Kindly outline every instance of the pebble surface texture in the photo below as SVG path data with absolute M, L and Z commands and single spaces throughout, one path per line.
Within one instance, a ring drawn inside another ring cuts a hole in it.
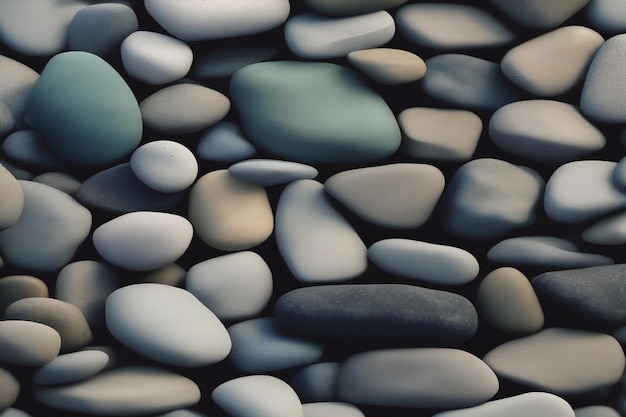
M 626 76 L 626 2 L 617 0 L 0 0 L 0 417 L 626 417 Z

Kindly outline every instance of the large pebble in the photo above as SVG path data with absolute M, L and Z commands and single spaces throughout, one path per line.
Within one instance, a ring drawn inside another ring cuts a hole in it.
M 20 394 L 21 386 L 18 380 L 8 371 L 4 369 L 0 368 L 0 386 L 3 388 L 0 392 L 0 417 L 2 414 L 2 412 L 14 404 Z
M 47 364 L 37 370 L 33 375 L 33 383 L 40 385 L 62 385 L 74 383 L 91 378 L 110 365 L 111 358 L 105 350 L 93 349 L 79 351 L 60 355 Z
M 338 417 L 365 417 L 365 415 L 355 406 L 351 404 L 342 402 L 319 402 L 313 403 L 303 404 L 304 417 L 325 417 L 331 415 Z
M 523 25 L 533 29 L 544 30 L 555 28 L 565 21 L 585 6 L 591 0 L 555 0 L 548 2 L 541 0 L 519 0 L 515 1 L 503 0 L 491 0 L 492 3 L 512 19 Z
M 246 67 L 233 74 L 230 85 L 232 99 L 241 119 L 244 131 L 253 143 L 278 156 L 298 162 L 365 162 L 384 158 L 394 153 L 400 144 L 401 134 L 395 117 L 383 99 L 366 85 L 353 71 L 335 64 L 287 61 L 276 61 L 254 64 Z M 276 117 L 286 114 L 290 117 Z
M 318 174 L 318 170 L 311 166 L 299 163 L 288 161 L 265 159 L 251 159 L 236 163 L 228 168 L 228 172 L 236 178 L 263 186 L 269 186 L 283 184 L 302 179 L 312 179 L 316 178 Z
M 0 231 L 4 230 L 14 225 L 19 219 L 22 213 L 24 205 L 24 194 L 18 181 L 0 162 L 0 195 L 2 196 L 0 199 Z
M 31 165 L 46 168 L 59 169 L 63 167 L 64 163 L 53 151 L 46 141 L 43 135 L 39 131 L 28 129 L 23 129 L 15 132 L 6 137 L 2 144 L 2 149 L 5 154 L 13 160 L 23 164 Z
M 280 327 L 290 334 L 306 338 L 329 340 L 375 342 L 387 345 L 452 345 L 464 342 L 472 338 L 476 331 L 478 323 L 476 310 L 469 300 L 458 294 L 403 284 L 336 284 L 300 288 L 287 292 L 279 298 L 275 305 L 275 317 Z
M 326 198 L 323 185 L 313 180 L 300 180 L 291 183 L 282 191 L 276 211 L 276 239 L 279 250 L 289 269 L 296 279 L 302 282 L 310 282 L 314 283 L 349 280 L 365 272 L 367 265 L 367 250 L 365 245 L 349 223 L 334 209 Z
M 625 360 L 623 351 L 617 340 L 606 334 L 561 328 L 548 328 L 533 335 L 510 341 L 496 347 L 485 355 L 484 360 L 498 376 L 518 383 L 549 392 L 564 395 L 578 394 L 613 385 L 619 381 L 624 371 Z
M 585 16 L 591 25 L 593 27 L 602 32 L 615 33 L 622 33 L 626 31 L 626 11 L 621 0 L 594 0 L 589 3 L 585 9 Z
M 294 373 L 289 382 L 304 403 L 315 402 L 329 402 L 338 400 L 338 377 L 340 369 L 340 363 L 334 362 L 320 362 L 303 367 Z
M 408 51 L 391 48 L 373 48 L 351 51 L 347 56 L 348 61 L 354 66 L 371 78 L 380 83 L 387 85 L 407 84 L 418 80 L 424 76 L 427 70 L 425 62 L 418 56 Z
M 415 228 L 424 224 L 430 217 L 444 189 L 445 181 L 443 173 L 437 168 L 431 165 L 423 164 L 398 163 L 386 165 L 356 169 L 341 172 L 330 177 L 324 184 L 325 191 L 366 221 L 379 226 L 393 228 Z
M 25 127 L 24 117 L 26 113 L 28 100 L 33 86 L 39 77 L 39 74 L 31 68 L 24 64 L 6 56 L 0 55 L 0 100 L 8 109 L 14 121 L 15 127 L 20 128 Z
M 302 58 L 313 59 L 342 57 L 353 51 L 382 46 L 391 40 L 395 33 L 395 21 L 387 11 L 378 11 L 370 13 L 346 17 L 328 17 L 311 13 L 304 13 L 289 19 L 285 26 L 285 40 L 290 50 L 296 55 Z
M 24 193 L 24 207 L 21 215 L 16 223 L 8 229 L 0 232 L 0 249 L 6 262 L 18 267 L 36 271 L 49 272 L 58 270 L 70 261 L 78 248 L 89 235 L 92 222 L 92 215 L 88 210 L 65 193 L 40 183 L 19 180 L 20 185 Z
M 130 166 L 136 176 L 149 187 L 159 192 L 168 193 L 181 191 L 192 185 L 196 178 L 198 171 L 198 165 L 194 155 L 188 148 L 177 142 L 169 140 L 157 140 L 146 143 L 135 150 L 131 156 Z
M 192 380 L 167 370 L 149 366 L 126 366 L 105 372 L 79 383 L 58 387 L 39 387 L 35 389 L 35 397 L 39 402 L 56 409 L 90 415 L 106 415 L 130 416 L 162 412 L 195 405 L 200 399 L 200 389 Z
M 575 417 L 574 411 L 567 401 L 553 394 L 542 392 L 530 392 L 514 396 L 486 402 L 484 404 L 460 410 L 444 411 L 433 415 L 433 417 L 498 417 L 506 415 L 508 417 L 524 417 L 528 416 L 539 417 Z
M 231 122 L 223 121 L 210 128 L 200 139 L 198 143 L 197 154 L 200 158 L 212 161 L 225 161 L 229 162 L 242 160 L 250 157 L 256 153 L 256 149 L 244 136 L 239 126 Z
M 15 365 L 26 366 L 42 366 L 51 361 L 58 356 L 61 346 L 61 339 L 58 332 L 51 327 L 41 323 L 19 320 L 4 320 L 0 322 L 0 361 Z
M 339 2 L 332 0 L 302 0 L 308 7 L 321 14 L 334 15 L 357 15 L 395 7 L 404 3 L 408 0 L 346 0 Z
M 368 258 L 381 269 L 392 274 L 416 280 L 448 285 L 458 285 L 470 282 L 478 275 L 479 267 L 477 259 L 470 253 L 460 248 L 408 239 L 393 238 L 377 241 L 368 248 Z
M 25 275 L 11 275 L 0 278 L 0 319 L 3 319 L 6 308 L 14 302 L 24 298 L 35 297 L 48 297 L 49 291 L 46 283 L 40 279 L 33 276 Z
M 599 221 L 583 231 L 581 234 L 582 239 L 589 243 L 605 245 L 619 245 L 626 244 L 626 213 L 622 212 Z
M 227 170 L 216 170 L 202 176 L 195 184 L 191 190 L 189 201 L 189 219 L 193 225 L 196 233 L 207 244 L 218 249 L 230 251 L 248 249 L 258 245 L 265 241 L 272 233 L 274 226 L 274 220 L 267 194 L 262 187 L 237 179 L 230 175 Z
M 492 398 L 498 390 L 499 386 L 497 377 L 485 363 L 475 356 L 462 350 L 443 348 L 407 348 L 379 350 L 355 354 L 342 363 L 339 379 L 339 394 L 341 399 L 350 403 L 397 407 L 428 408 L 459 408 L 477 405 Z

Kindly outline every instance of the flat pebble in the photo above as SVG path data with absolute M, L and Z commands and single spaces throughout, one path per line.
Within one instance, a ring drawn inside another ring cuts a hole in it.
M 292 53 L 302 58 L 313 59 L 342 57 L 353 51 L 377 47 L 384 45 L 393 38 L 395 31 L 395 22 L 391 15 L 385 11 L 377 11 L 375 12 L 346 17 L 329 17 L 312 13 L 306 13 L 290 18 L 285 25 L 285 41 Z
M 515 40 L 515 35 L 504 25 L 490 14 L 477 7 L 459 4 L 423 3 L 425 4 L 411 4 L 403 6 L 398 10 L 396 17 L 399 31 L 408 39 L 420 46 L 438 50 L 458 50 L 472 48 L 485 48 L 505 45 Z
M 491 0 L 491 2 L 509 17 L 521 24 L 530 28 L 544 30 L 555 28 L 564 22 L 585 6 L 591 0 L 558 0 L 547 2 L 540 0 L 523 0 L 512 2 L 508 0 Z
M 351 51 L 347 56 L 348 61 L 359 70 L 377 82 L 387 85 L 394 85 L 411 83 L 420 79 L 425 75 L 427 69 L 424 61 L 418 56 L 408 51 L 391 48 L 373 48 Z
M 308 7 L 321 14 L 334 15 L 357 15 L 395 7 L 404 3 L 408 0 L 346 0 L 341 2 L 337 2 L 332 0 L 302 0 Z
M 367 248 L 353 228 L 331 205 L 324 194 L 324 186 L 313 180 L 301 180 L 290 183 L 282 192 L 276 210 L 276 240 L 278 248 L 290 271 L 296 279 L 302 282 L 316 283 L 349 280 L 365 272 L 367 265 Z
M 317 402 L 313 403 L 303 404 L 302 406 L 304 413 L 304 417 L 325 417 L 331 415 L 338 417 L 365 417 L 365 415 L 355 406 L 351 404 L 342 402 Z
M 295 372 L 289 381 L 289 383 L 297 393 L 299 397 L 304 403 L 315 402 L 327 402 L 338 401 L 338 379 L 340 368 L 340 363 L 334 362 L 319 362 L 301 368 Z
M 458 285 L 470 282 L 478 275 L 479 267 L 477 259 L 470 253 L 460 248 L 408 239 L 393 238 L 377 241 L 368 248 L 368 258 L 375 264 L 384 271 L 392 274 L 416 280 L 446 285 Z
M 456 408 L 469 407 L 483 403 L 495 395 L 499 387 L 498 379 L 491 369 L 477 357 L 463 350 L 444 348 L 407 348 L 405 349 L 389 349 L 372 351 L 355 354 L 342 363 L 339 379 L 339 393 L 342 400 L 350 403 L 383 406 L 419 408 Z M 446 386 L 445 392 L 439 388 Z
M 575 417 L 620 417 L 620 414 L 614 409 L 610 407 L 601 405 L 591 405 L 574 409 Z
M 315 179 L 318 175 L 318 170 L 311 166 L 304 164 L 294 162 L 268 159 L 250 159 L 231 165 L 228 169 L 229 174 L 239 179 L 262 186 L 270 186 L 283 184 L 303 179 Z
M 274 317 L 264 317 L 244 321 L 230 326 L 228 330 L 232 343 L 232 348 L 228 358 L 236 369 L 249 374 L 263 374 L 312 364 L 320 359 L 324 352 L 324 347 L 319 343 L 291 336 L 281 331 L 278 327 Z
M 61 339 L 58 332 L 51 327 L 44 324 L 29 321 L 19 320 L 4 320 L 0 322 L 0 360 L 7 363 L 22 366 L 36 367 L 42 366 L 51 361 L 58 356 L 61 346 Z
M 242 45 L 228 46 L 221 47 L 217 45 L 213 48 L 196 52 L 194 56 L 194 60 L 190 74 L 193 78 L 206 79 L 226 77 L 230 76 L 243 67 L 256 63 L 271 60 L 278 52 L 278 45 L 270 43 L 255 43 L 253 42 Z
M 472 338 L 476 332 L 478 321 L 476 310 L 469 300 L 460 295 L 450 292 L 430 289 L 404 284 L 334 284 L 300 288 L 287 292 L 279 298 L 275 305 L 275 317 L 281 329 L 290 334 L 309 339 L 373 342 L 386 345 L 409 345 L 430 346 L 459 344 Z
M 596 29 L 603 32 L 614 33 L 621 33 L 626 31 L 626 11 L 625 11 L 621 0 L 593 0 L 584 8 L 586 20 Z
M 215 315 L 190 293 L 182 289 L 162 284 L 143 283 L 122 287 L 111 294 L 106 301 L 106 321 L 108 329 L 115 338 L 133 350 L 156 361 L 171 365 L 187 367 L 198 367 L 214 364 L 226 358 L 231 348 L 230 338 L 224 326 Z
M 52 272 L 58 270 L 70 261 L 79 247 L 89 235 L 92 223 L 92 215 L 88 210 L 65 193 L 46 185 L 34 182 L 19 180 L 20 185 L 24 193 L 24 208 L 17 222 L 12 227 L 0 232 L 0 247 L 3 257 L 6 262 L 15 266 L 29 270 L 45 272 Z
M 430 108 L 426 107 L 414 107 L 403 110 L 397 117 L 405 140 L 403 146 L 404 151 L 412 157 L 446 161 L 457 161 L 464 162 L 471 158 L 478 144 L 483 128 L 482 120 L 475 114 L 466 110 Z
M 578 394 L 613 385 L 619 381 L 624 371 L 624 353 L 618 342 L 611 336 L 600 333 L 561 328 L 547 328 L 533 335 L 513 340 L 496 347 L 485 355 L 484 360 L 498 376 L 521 384 L 549 392 L 562 395 Z
M 193 153 L 185 146 L 177 142 L 169 140 L 157 140 L 146 143 L 135 150 L 131 155 L 130 166 L 136 176 L 149 187 L 159 192 L 168 193 L 181 191 L 192 185 L 198 173 L 198 164 Z
M 33 375 L 34 384 L 50 386 L 71 384 L 86 380 L 98 374 L 110 364 L 111 359 L 105 350 L 89 349 L 60 355 L 47 364 L 37 370 Z
M 143 211 L 124 214 L 100 225 L 93 233 L 93 243 L 98 253 L 108 261 L 117 266 L 134 271 L 144 271 L 156 269 L 167 265 L 177 260 L 187 249 L 191 242 L 193 231 L 192 224 L 182 216 L 168 213 Z
M 577 417 L 568 402 L 562 398 L 550 393 L 540 392 L 530 392 L 487 402 L 481 405 L 465 409 L 440 412 L 432 416 L 435 417 L 497 417 L 505 415 L 508 417 L 523 417 L 531 415 L 535 417 Z
M 101 373 L 91 378 L 79 383 L 58 387 L 39 387 L 35 389 L 35 398 L 40 402 L 50 407 L 61 410 L 92 415 L 139 415 L 162 412 L 183 407 L 194 406 L 200 399 L 200 389 L 192 380 L 167 370 L 149 366 L 127 366 Z
M 386 165 L 362 168 L 340 172 L 330 177 L 324 184 L 324 190 L 330 195 L 366 221 L 379 226 L 393 228 L 417 228 L 428 221 L 444 189 L 445 178 L 442 172 L 434 166 L 426 164 L 408 163 L 397 163 Z
M 227 170 L 216 170 L 202 176 L 191 189 L 189 200 L 189 219 L 193 225 L 196 233 L 206 244 L 218 249 L 231 251 L 248 249 L 263 243 L 272 234 L 274 227 L 274 218 L 267 194 L 262 187 L 237 179 L 230 175 Z
M 28 100 L 33 86 L 39 77 L 38 73 L 26 65 L 7 56 L 0 55 L 0 100 L 8 109 L 14 121 L 15 127 L 20 128 L 25 127 L 24 117 L 26 113 Z
M 0 194 L 2 197 L 0 200 L 0 231 L 7 229 L 17 223 L 22 213 L 24 206 L 24 194 L 20 184 L 10 171 L 5 168 L 1 162 L 0 164 Z
M 36 176 L 31 181 L 41 183 L 43 184 L 59 190 L 73 196 L 80 186 L 81 182 L 77 179 L 71 175 L 66 173 L 60 172 L 46 172 Z
M 171 135 L 182 135 L 197 132 L 207 128 L 224 118 L 230 109 L 230 99 L 223 94 L 215 90 L 200 85 L 188 83 L 180 83 L 163 88 L 150 95 L 140 103 L 141 115 L 146 126 L 162 134 Z
M 2 151 L 11 159 L 18 162 L 39 167 L 57 169 L 63 167 L 64 163 L 53 151 L 46 141 L 43 135 L 36 130 L 27 129 L 14 132 L 5 138 L 2 144 Z
M 497 147 L 516 155 L 524 157 L 532 161 L 547 164 L 561 164 L 578 159 L 601 149 L 605 146 L 606 140 L 602 132 L 586 120 L 577 108 L 570 104 L 551 100 L 524 100 L 505 105 L 496 111 L 492 116 L 489 123 L 489 133 L 491 139 Z
M 595 223 L 591 226 L 584 230 L 581 234 L 582 239 L 590 243 L 604 245 L 620 245 L 626 243 L 626 213 L 622 212 L 612 216 L 607 217 Z
M 21 386 L 18 380 L 8 371 L 4 369 L 0 368 L 0 386 L 2 387 L 2 391 L 0 391 L 0 417 L 2 414 L 2 412 L 14 404 L 20 394 Z
M 242 251 L 209 259 L 192 266 L 187 273 L 185 284 L 185 288 L 195 296 L 221 320 L 238 320 L 252 318 L 258 316 L 269 302 L 272 295 L 273 287 L 272 271 L 262 257 L 252 251 Z
M 564 94 L 582 81 L 593 57 L 604 41 L 603 37 L 593 30 L 582 26 L 564 26 L 520 44 L 509 50 L 502 59 L 501 64 L 502 71 L 507 78 L 525 90 L 537 96 L 546 97 Z
M 33 276 L 25 275 L 10 275 L 0 278 L 0 319 L 3 319 L 6 308 L 14 302 L 24 298 L 35 297 L 48 297 L 49 291 L 46 283 L 40 279 Z
M 212 127 L 203 134 L 198 143 L 197 153 L 200 158 L 212 161 L 224 161 L 228 162 L 239 161 L 253 156 L 256 152 L 256 148 L 245 137 L 240 127 L 232 122 L 222 121 Z

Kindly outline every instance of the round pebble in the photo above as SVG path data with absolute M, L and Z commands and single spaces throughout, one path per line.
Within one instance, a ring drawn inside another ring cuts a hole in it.
M 198 166 L 194 154 L 187 148 L 178 142 L 167 140 L 157 140 L 145 144 L 136 149 L 131 156 L 130 166 L 136 176 L 149 187 L 157 191 L 167 193 L 181 191 L 192 185 L 196 178 L 198 171 Z
M 61 338 L 58 332 L 51 327 L 44 324 L 30 321 L 20 320 L 4 320 L 0 322 L 0 360 L 7 363 L 22 366 L 37 367 L 42 366 L 48 363 L 58 356 L 61 346 Z

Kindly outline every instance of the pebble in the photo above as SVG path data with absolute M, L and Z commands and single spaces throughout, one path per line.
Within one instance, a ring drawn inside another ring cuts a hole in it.
M 51 361 L 58 356 L 61 346 L 61 339 L 58 332 L 47 325 L 30 321 L 18 320 L 4 320 L 0 322 L 0 361 L 10 364 L 22 366 L 35 367 L 43 366 Z
M 81 182 L 71 175 L 61 172 L 46 172 L 36 176 L 32 180 L 33 182 L 37 182 L 54 188 L 67 194 L 73 196 L 80 186 Z
M 170 135 L 183 135 L 198 132 L 211 126 L 223 119 L 230 110 L 230 99 L 223 94 L 215 90 L 200 85 L 188 83 L 180 83 L 160 89 L 143 100 L 140 104 L 140 109 L 144 124 L 149 128 L 161 134 Z
M 499 383 L 495 374 L 485 363 L 475 356 L 463 350 L 444 348 L 406 348 L 404 349 L 388 349 L 371 351 L 355 354 L 342 363 L 339 378 L 339 394 L 341 399 L 350 403 L 383 406 L 415 408 L 461 408 L 475 406 L 492 398 L 498 391 Z M 441 390 L 442 385 L 446 387 L 445 391 Z
M 471 48 L 486 48 L 507 45 L 515 39 L 515 35 L 504 25 L 490 14 L 474 6 L 455 4 L 423 3 L 425 4 L 411 4 L 402 6 L 396 14 L 398 29 L 402 35 L 419 46 L 439 50 L 459 50 Z
M 471 253 L 456 247 L 408 239 L 393 238 L 377 241 L 368 248 L 368 258 L 377 266 L 385 272 L 414 280 L 429 282 L 444 285 L 459 285 L 471 282 L 479 273 L 479 264 L 477 260 Z
M 289 19 L 286 24 L 284 30 L 286 43 L 292 53 L 302 58 L 311 59 L 342 57 L 353 51 L 383 46 L 392 39 L 396 31 L 394 19 L 387 11 L 381 11 L 345 17 L 331 17 L 310 13 L 300 14 Z
M 594 219 L 626 207 L 626 194 L 616 187 L 612 179 L 613 172 L 617 164 L 616 162 L 600 160 L 582 160 L 567 163 L 557 168 L 550 177 L 545 187 L 544 202 L 544 209 L 549 218 L 557 222 L 569 224 L 578 223 Z
M 135 150 L 131 155 L 130 166 L 136 176 L 145 184 L 156 191 L 167 193 L 182 191 L 192 185 L 198 173 L 198 164 L 193 153 L 186 147 L 178 142 L 167 140 L 157 140 L 146 143 Z
M 372 79 L 382 84 L 389 85 L 395 85 L 411 83 L 420 79 L 425 75 L 427 69 L 424 61 L 418 56 L 408 51 L 390 48 L 372 48 L 349 52 L 347 56 L 348 62 Z
M 195 296 L 221 320 L 239 320 L 252 318 L 258 316 L 268 304 L 272 295 L 273 287 L 272 272 L 263 258 L 254 252 L 248 251 L 242 251 L 226 255 L 215 257 L 193 265 L 186 274 L 185 288 Z
M 400 145 L 401 135 L 395 116 L 382 98 L 365 84 L 352 70 L 335 64 L 325 63 L 286 61 L 276 61 L 250 65 L 233 74 L 230 85 L 231 96 L 245 131 L 251 141 L 271 154 L 291 161 L 308 163 L 321 162 L 365 162 L 381 159 L 394 153 Z M 287 113 L 291 117 L 269 117 Z
M 200 158 L 212 161 L 221 161 L 232 162 L 244 160 L 252 156 L 256 153 L 256 149 L 244 136 L 239 126 L 231 122 L 223 121 L 212 127 L 203 134 L 198 143 L 197 153 Z
M 283 417 L 304 417 L 301 402 L 294 390 L 283 380 L 269 375 L 248 375 L 226 381 L 215 388 L 212 392 L 211 396 L 214 402 L 232 417 L 258 417 L 262 416 Z
M 496 111 L 491 118 L 489 124 L 489 134 L 491 139 L 497 147 L 511 153 L 542 164 L 561 164 L 574 160 L 581 159 L 590 154 L 603 148 L 606 144 L 606 140 L 602 132 L 586 120 L 577 108 L 572 105 L 562 102 L 550 100 L 524 100 L 505 105 Z
M 620 69 L 622 61 L 620 57 L 626 54 L 626 34 L 621 34 L 612 37 L 605 41 L 594 56 L 586 75 L 581 95 L 580 104 L 581 111 L 588 117 L 599 122 L 612 123 L 626 123 L 626 94 L 620 89 L 614 87 L 625 82 L 626 77 Z
M 14 132 L 5 138 L 2 144 L 2 150 L 4 154 L 13 160 L 18 162 L 43 168 L 56 169 L 60 169 L 64 166 L 64 162 L 55 154 L 46 141 L 42 134 L 35 130 L 27 129 Z
M 309 165 L 294 162 L 268 159 L 250 159 L 231 165 L 228 169 L 229 174 L 241 180 L 253 183 L 264 187 L 283 184 L 299 180 L 316 178 L 319 174 L 317 169 Z
M 506 77 L 525 90 L 537 96 L 544 97 L 556 96 L 566 93 L 583 80 L 590 63 L 597 51 L 604 42 L 604 38 L 598 33 L 593 30 L 583 26 L 564 26 L 534 38 L 518 45 L 508 51 L 501 60 L 501 69 Z
M 19 395 L 21 390 L 21 386 L 18 380 L 8 371 L 4 369 L 0 368 L 0 386 L 2 387 L 2 391 L 0 391 L 0 417 L 3 411 L 7 409 L 14 404 L 17 399 Z
M 0 417 L 32 417 L 31 415 L 21 410 L 14 408 L 9 407 L 11 408 L 7 408 L 4 412 L 0 412 Z
M 498 346 L 485 355 L 484 360 L 498 376 L 531 387 L 560 395 L 569 395 L 585 393 L 599 388 L 611 386 L 619 381 L 624 371 L 624 353 L 618 342 L 611 336 L 601 333 L 561 328 L 547 328 L 533 335 L 513 340 Z
M 626 243 L 626 213 L 622 212 L 612 216 L 607 217 L 595 223 L 591 226 L 584 230 L 581 234 L 583 240 L 590 243 L 604 245 L 620 245 Z
M 602 32 L 615 33 L 622 33 L 626 31 L 626 11 L 623 9 L 621 0 L 593 0 L 584 8 L 586 20 L 596 29 Z
M 195 52 L 194 60 L 190 74 L 193 78 L 205 79 L 229 77 L 237 71 L 245 66 L 260 62 L 271 60 L 278 52 L 278 45 L 267 43 L 247 43 L 244 45 L 225 47 L 221 47 L 217 46 L 208 50 L 204 50 Z
M 145 271 L 134 276 L 135 278 L 134 283 L 155 283 L 181 287 L 186 277 L 187 271 L 175 263 L 170 264 L 152 271 Z
M 367 248 L 353 228 L 331 205 L 324 194 L 324 186 L 314 180 L 299 180 L 289 184 L 281 193 L 276 210 L 276 242 L 281 255 L 290 271 L 297 280 L 306 283 L 319 283 L 350 280 L 365 272 L 367 265 Z
M 4 260 L 9 264 L 32 271 L 49 272 L 57 271 L 70 261 L 79 247 L 89 235 L 92 223 L 92 215 L 87 209 L 63 192 L 48 186 L 35 182 L 19 180 L 20 185 L 24 193 L 24 208 L 17 222 L 12 227 L 0 232 L 0 248 Z
M 327 402 L 338 401 L 338 378 L 341 364 L 337 362 L 318 362 L 301 368 L 295 372 L 289 381 L 289 383 L 297 393 L 299 397 L 304 403 L 319 402 Z
M 36 387 L 34 393 L 36 400 L 54 409 L 91 415 L 141 415 L 168 411 L 197 404 L 201 395 L 199 387 L 190 379 L 167 370 L 151 366 L 126 366 L 107 371 L 79 383 L 57 387 Z
M 323 345 L 307 340 L 291 336 L 281 331 L 278 327 L 274 317 L 263 317 L 240 322 L 229 327 L 228 332 L 232 342 L 232 347 L 229 357 L 230 361 L 236 369 L 247 374 L 264 374 L 311 364 L 319 360 L 325 351 Z
M 577 324 L 592 323 L 602 328 L 622 326 L 626 324 L 626 310 L 622 294 L 626 284 L 626 265 L 618 264 L 592 267 L 579 269 L 546 272 L 533 278 L 532 284 L 542 304 L 549 305 L 554 309 L 576 320 Z
M 14 121 L 15 127 L 20 129 L 25 127 L 24 115 L 26 114 L 28 102 L 32 88 L 35 83 L 39 78 L 39 74 L 31 68 L 7 56 L 0 55 L 0 100 L 8 109 Z
M 147 84 L 156 85 L 166 84 L 183 78 L 191 68 L 193 60 L 193 52 L 187 44 L 173 37 L 156 32 L 144 31 L 135 31 L 125 38 L 121 44 L 121 57 L 126 72 L 131 76 Z
M 110 365 L 111 359 L 105 350 L 89 349 L 60 355 L 47 364 L 38 369 L 33 373 L 33 382 L 38 385 L 50 386 L 71 384 L 86 380 L 95 376 Z
M 612 178 L 615 185 L 623 190 L 626 190 L 626 157 L 619 160 L 613 172 Z
M 155 361 L 171 365 L 185 367 L 199 367 L 214 364 L 223 360 L 229 354 L 231 347 L 231 340 L 225 327 L 214 314 L 190 293 L 182 289 L 162 284 L 143 283 L 123 287 L 113 292 L 106 300 L 106 321 L 108 329 L 115 338 L 133 350 Z
M 368 342 L 394 346 L 398 345 L 427 346 L 450 345 L 460 344 L 472 338 L 477 330 L 478 320 L 475 308 L 467 298 L 455 293 L 404 284 L 334 284 L 299 288 L 290 291 L 282 295 L 275 304 L 275 316 L 278 324 L 286 333 L 305 338 L 337 341 Z
M 342 402 L 319 402 L 304 404 L 302 406 L 304 413 L 304 417 L 325 417 L 330 415 L 338 417 L 365 417 L 365 415 L 354 405 Z
M 508 417 L 523 417 L 531 415 L 535 417 L 577 417 L 568 402 L 562 398 L 553 394 L 542 392 L 530 392 L 487 402 L 481 405 L 460 410 L 443 411 L 435 414 L 433 417 L 497 417 L 505 415 Z
M 37 297 L 48 297 L 49 291 L 46 283 L 40 279 L 33 276 L 25 275 L 10 275 L 0 278 L 0 319 L 4 319 L 4 315 L 6 308 L 14 302 L 24 298 Z
M 526 335 L 538 332 L 544 326 L 544 313 L 537 296 L 530 282 L 526 276 L 516 269 L 511 267 L 501 267 L 487 274 L 479 284 L 477 292 L 477 307 L 481 318 L 492 327 L 509 334 Z
M 30 180 L 35 176 L 30 171 L 20 167 L 14 165 L 6 161 L 7 160 L 0 159 L 0 164 L 13 175 L 16 179 L 21 180 Z
M 378 226 L 401 229 L 419 227 L 428 221 L 444 189 L 445 183 L 445 178 L 442 172 L 434 166 L 426 164 L 408 163 L 397 163 L 386 165 L 362 168 L 340 172 L 330 177 L 324 184 L 324 190 L 330 195 L 363 219 Z
M 17 223 L 23 211 L 24 205 L 24 195 L 19 181 L 15 178 L 11 172 L 0 163 L 0 194 L 2 197 L 0 200 L 0 232 L 9 228 Z
M 574 410 L 575 414 L 575 417 L 620 417 L 620 414 L 614 409 L 610 407 L 601 405 L 592 405 L 578 408 Z
M 186 251 L 190 244 L 193 236 L 193 226 L 188 220 L 181 216 L 168 213 L 143 211 L 124 214 L 100 225 L 93 233 L 93 243 L 98 253 L 109 262 L 117 266 L 134 271 L 147 271 L 163 267 L 177 260 Z
M 286 21 L 290 11 L 290 5 L 288 0 L 260 0 L 251 4 L 248 0 L 221 0 L 208 2 L 201 0 L 195 0 L 187 2 L 182 7 L 177 0 L 144 0 L 145 7 L 149 14 L 164 28 L 172 35 L 184 41 L 202 41 L 251 35 L 267 31 L 280 25 Z
M 444 161 L 464 162 L 470 159 L 476 150 L 483 128 L 482 120 L 475 114 L 466 110 L 430 108 L 426 107 L 414 107 L 403 110 L 398 116 L 398 121 L 404 137 L 403 150 L 412 157 Z
M 188 217 L 194 228 L 195 232 L 206 244 L 220 250 L 235 251 L 252 248 L 264 242 L 272 234 L 274 227 L 274 218 L 267 194 L 263 188 L 253 184 L 239 180 L 230 175 L 227 170 L 216 170 L 202 176 L 192 187 L 189 199 Z
M 538 203 L 544 188 L 543 180 L 538 173 L 529 168 L 515 165 L 502 160 L 487 158 L 479 158 L 466 163 L 457 170 L 448 186 L 443 198 L 444 223 L 443 228 L 456 236 L 483 240 L 496 238 L 510 231 L 531 225 L 535 222 Z
M 373 12 L 385 9 L 396 7 L 406 2 L 408 0 L 345 0 L 341 2 L 337 2 L 332 0 L 302 0 L 306 5 L 313 10 L 319 13 L 329 15 L 336 15 L 340 16 L 345 15 L 356 15 Z
M 558 26 L 575 14 L 586 5 L 591 0 L 559 0 L 548 2 L 540 0 L 523 0 L 512 2 L 508 0 L 491 0 L 491 3 L 497 7 L 509 17 L 519 23 L 530 28 L 540 30 L 547 30 L 552 29 Z
M 102 3 L 88 6 L 81 9 L 75 14 L 68 28 L 67 39 L 68 50 L 77 50 L 89 52 L 102 57 L 108 57 L 118 52 L 121 44 L 126 37 L 139 29 L 138 19 L 133 9 L 126 4 L 116 3 Z

